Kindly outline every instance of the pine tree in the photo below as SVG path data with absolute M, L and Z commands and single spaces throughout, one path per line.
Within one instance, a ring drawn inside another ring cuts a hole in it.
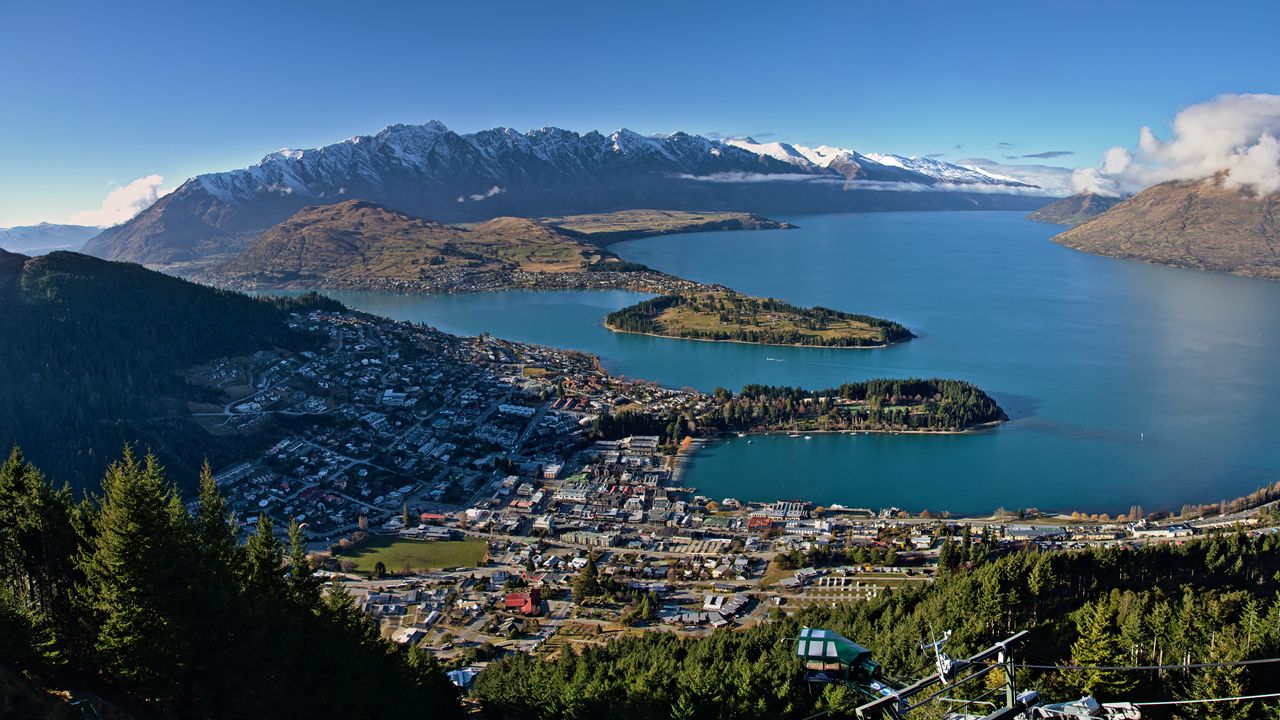
M 180 689 L 182 672 L 190 657 L 186 654 L 187 637 L 180 619 L 171 609 L 189 599 L 186 572 L 191 528 L 174 511 L 182 506 L 175 488 L 167 483 L 154 456 L 149 454 L 141 464 L 127 446 L 122 459 L 110 466 L 103 481 L 93 525 L 94 536 L 81 561 L 84 577 L 83 600 L 97 627 L 94 650 L 102 667 L 131 688 L 150 696 L 175 696 Z
M 283 556 L 281 544 L 274 534 L 274 525 L 270 517 L 263 513 L 258 518 L 255 533 L 246 541 L 245 550 L 247 562 L 247 576 L 245 580 L 249 594 L 264 597 L 278 597 L 282 587 L 283 576 L 282 572 Z
M 232 515 L 228 509 L 225 499 L 215 481 L 207 459 L 202 465 L 198 485 L 198 501 L 194 522 L 196 538 L 204 553 L 214 561 L 219 571 L 229 571 L 238 564 L 239 544 Z
M 318 607 L 320 584 L 313 575 L 310 560 L 307 554 L 306 539 L 297 521 L 292 520 L 289 531 L 289 573 L 288 577 L 291 593 L 295 601 L 305 608 L 313 608 Z
M 961 561 L 960 551 L 952 537 L 947 537 L 939 551 L 938 560 L 938 566 L 940 571 L 947 572 L 952 571 L 958 568 Z
M 1081 666 L 1122 666 L 1129 663 L 1114 622 L 1111 604 L 1104 598 L 1086 606 L 1077 622 L 1078 639 L 1072 645 L 1071 664 Z M 1135 680 L 1132 674 L 1121 670 L 1087 669 L 1072 672 L 1070 679 L 1083 692 L 1107 699 L 1115 698 L 1134 687 Z
M 590 598 L 600 595 L 602 591 L 598 578 L 598 571 L 593 557 L 589 557 L 586 565 L 574 580 L 572 584 L 574 602 L 580 604 Z
M 17 612 L 27 617 L 40 632 L 51 634 L 51 644 L 57 636 L 68 642 L 76 642 L 77 628 L 73 620 L 71 590 L 79 576 L 74 564 L 81 540 L 74 522 L 74 509 L 69 488 L 55 491 L 40 471 L 26 461 L 16 446 L 0 468 L 0 593 L 7 592 Z
M 1246 668 L 1242 666 L 1220 666 L 1201 669 L 1195 672 L 1189 685 L 1186 698 L 1212 698 L 1235 697 L 1246 695 Z M 1182 710 L 1179 716 L 1190 720 L 1247 720 L 1255 716 L 1255 703 L 1250 700 L 1189 705 Z M 1244 659 L 1246 643 L 1235 631 L 1217 633 L 1204 657 L 1204 662 L 1230 662 Z

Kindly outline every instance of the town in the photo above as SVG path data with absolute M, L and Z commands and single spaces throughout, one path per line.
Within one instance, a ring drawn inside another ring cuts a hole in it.
M 809 604 L 863 600 L 929 580 L 937 573 L 1010 548 L 1061 548 L 1177 541 L 1219 526 L 1258 521 L 1255 512 L 1192 520 L 1145 517 L 1140 507 L 1116 518 L 1044 516 L 1033 510 L 975 518 L 780 500 L 764 503 L 705 497 L 681 483 L 681 467 L 700 440 L 603 431 L 600 419 L 623 412 L 658 420 L 680 414 L 695 417 L 712 406 L 709 395 L 610 376 L 591 355 L 483 337 L 466 338 L 358 313 L 317 311 L 293 320 L 294 328 L 328 337 L 326 347 L 313 353 L 261 352 L 246 358 L 225 358 L 191 370 L 189 380 L 222 391 L 226 404 L 193 408 L 208 432 L 253 436 L 269 425 L 275 441 L 264 452 L 217 470 L 216 481 L 246 529 L 264 512 L 279 532 L 298 522 L 332 592 L 349 592 L 392 640 L 424 647 L 455 669 L 452 679 L 464 688 L 484 663 L 506 652 L 554 653 L 623 633 L 658 629 L 697 636 L 727 627 L 747 627 Z

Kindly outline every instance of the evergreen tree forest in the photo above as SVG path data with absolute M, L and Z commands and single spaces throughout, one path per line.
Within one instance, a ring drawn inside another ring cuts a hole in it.
M 25 677 L 29 683 L 69 690 L 77 697 L 95 698 L 131 718 L 392 717 L 409 708 L 427 708 L 442 719 L 460 715 L 456 695 L 442 671 L 428 654 L 403 650 L 381 639 L 376 627 L 344 593 L 325 593 L 312 573 L 301 532 L 294 526 L 283 541 L 264 515 L 244 543 L 206 466 L 200 475 L 198 498 L 190 511 L 153 455 L 140 458 L 127 449 L 105 472 L 100 491 L 77 503 L 69 489 L 57 489 L 16 448 L 0 468 L 0 677 Z
M 0 339 L 0 448 L 20 444 L 34 461 L 55 477 L 70 479 L 79 487 L 93 486 L 124 442 L 140 442 L 155 450 L 167 465 L 193 477 L 203 455 L 222 460 L 218 441 L 200 430 L 189 420 L 186 401 L 202 399 L 197 388 L 182 378 L 181 370 L 218 357 L 244 354 L 275 347 L 302 350 L 319 341 L 287 326 L 290 313 L 340 306 L 318 296 L 290 299 L 257 299 L 180 280 L 132 264 L 108 262 L 76 253 L 56 252 L 34 259 L 6 253 L 0 264 Z
M 747 385 L 736 395 L 721 390 L 714 393 L 720 407 L 701 421 L 724 430 L 957 430 L 1008 419 L 999 405 L 981 389 L 964 381 L 940 379 L 877 379 L 842 385 L 838 388 L 816 391 L 787 387 Z
M 1001 407 L 981 389 L 964 381 L 941 379 L 874 379 L 818 391 L 792 387 L 747 385 L 738 394 L 722 388 L 713 390 L 710 409 L 688 406 L 657 415 L 634 411 L 600 414 L 590 427 L 592 438 L 616 439 L 632 435 L 656 435 L 672 450 L 686 437 L 727 432 L 818 431 L 960 431 L 1009 419 Z
M 919 647 L 946 629 L 955 630 L 946 650 L 961 658 L 1025 628 L 1032 634 L 1019 653 L 1022 664 L 1054 666 L 1172 665 L 1280 657 L 1280 538 L 1225 534 L 1186 544 L 1044 552 L 1028 550 L 966 564 L 927 585 L 893 591 L 871 601 L 807 607 L 790 617 L 776 612 L 773 621 L 740 631 L 719 631 L 702 641 L 661 632 L 623 638 L 548 661 L 515 654 L 492 665 L 478 677 L 474 695 L 483 703 L 484 716 L 504 720 L 671 719 L 740 720 L 767 718 L 798 720 L 831 708 L 831 717 L 846 717 L 861 700 L 847 687 L 805 684 L 792 642 L 802 626 L 831 628 L 870 648 L 891 677 L 907 681 L 932 673 L 933 658 Z M 1139 671 L 1021 668 L 1018 687 L 1038 689 L 1045 698 L 1064 702 L 1091 693 L 1104 702 L 1226 697 L 1273 692 L 1280 686 L 1280 665 L 1257 665 Z M 1277 709 L 1261 700 L 1143 709 L 1145 718 L 1272 718 Z M 911 717 L 940 717 L 943 708 L 922 708 Z M 976 687 L 967 698 L 987 690 Z

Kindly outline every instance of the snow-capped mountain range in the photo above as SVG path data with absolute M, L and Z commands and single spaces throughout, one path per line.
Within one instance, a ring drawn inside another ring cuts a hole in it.
M 309 150 L 282 149 L 249 168 L 196 176 L 128 222 L 105 231 L 86 244 L 86 251 L 108 258 L 156 264 L 192 262 L 236 252 L 261 233 L 305 206 L 363 198 L 421 217 L 446 222 L 481 220 L 501 215 L 536 216 L 632 208 L 656 208 L 795 213 L 906 209 L 1031 208 L 1044 202 L 1028 196 L 1047 194 L 1035 185 L 1014 178 L 932 159 L 859 153 L 848 149 L 755 142 L 751 139 L 718 140 L 681 132 L 651 137 L 627 130 L 580 133 L 549 127 L 522 133 L 505 127 L 460 135 L 434 120 L 422 125 L 393 125 L 380 132 Z
M 62 224 L 40 223 L 35 225 L 0 228 L 0 249 L 5 249 L 26 254 L 39 254 L 55 250 L 77 250 L 89 239 L 101 232 L 101 227 Z
M 860 181 L 913 183 L 925 186 L 985 186 L 1032 189 L 1037 186 L 1015 178 L 993 173 L 976 166 L 957 165 L 926 157 L 906 157 L 902 155 L 870 153 L 865 155 L 849 149 L 823 145 L 815 148 L 778 142 L 760 143 L 749 137 L 740 139 L 726 139 L 723 143 L 742 149 L 759 156 L 765 156 L 788 163 L 809 172 L 832 171 L 852 182 Z

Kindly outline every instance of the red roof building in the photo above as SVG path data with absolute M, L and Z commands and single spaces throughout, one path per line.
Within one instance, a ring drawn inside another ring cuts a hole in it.
M 535 588 L 526 592 L 510 593 L 505 595 L 504 602 L 504 609 L 531 616 L 540 615 L 541 607 L 540 589 Z

